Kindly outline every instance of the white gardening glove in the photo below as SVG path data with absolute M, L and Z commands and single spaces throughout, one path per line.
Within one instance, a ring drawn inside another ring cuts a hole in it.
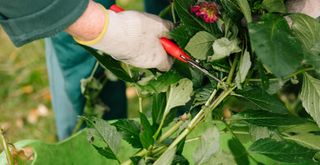
M 287 2 L 288 12 L 293 13 L 303 13 L 310 16 L 314 18 L 318 18 L 320 15 L 320 0 L 288 0 Z
M 169 70 L 172 64 L 172 59 L 167 54 L 163 48 L 160 42 L 159 38 L 168 34 L 166 34 L 172 27 L 173 29 L 173 24 L 169 21 L 164 20 L 157 16 L 145 13 L 133 11 L 124 11 L 120 13 L 116 13 L 110 10 L 106 10 L 106 22 L 105 29 L 100 35 L 98 41 L 91 42 L 87 43 L 82 43 L 79 40 L 80 43 L 102 51 L 112 56 L 113 58 L 140 68 L 156 68 L 162 71 L 166 71 Z

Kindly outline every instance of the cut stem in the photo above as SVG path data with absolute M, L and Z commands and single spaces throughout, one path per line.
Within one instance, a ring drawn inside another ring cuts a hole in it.
M 0 129 L 0 132 L 1 142 L 3 146 L 6 156 L 8 162 L 6 162 L 10 165 L 14 165 L 14 160 L 11 153 L 8 145 L 5 138 L 3 129 Z

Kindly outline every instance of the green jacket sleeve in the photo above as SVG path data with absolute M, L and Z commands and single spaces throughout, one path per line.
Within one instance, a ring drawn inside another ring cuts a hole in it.
M 37 39 L 51 36 L 65 29 L 80 17 L 86 8 L 88 4 L 89 0 L 0 0 L 0 23 L 12 41 L 16 46 L 20 46 L 26 43 Z

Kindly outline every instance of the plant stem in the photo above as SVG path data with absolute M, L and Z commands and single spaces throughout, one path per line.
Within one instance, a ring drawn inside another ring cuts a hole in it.
M 12 156 L 9 148 L 5 138 L 3 129 L 0 129 L 0 134 L 1 140 L 6 156 L 7 160 L 9 165 L 14 165 L 14 160 Z
M 144 149 L 142 150 L 133 156 L 134 157 L 141 157 L 147 154 L 148 152 L 148 151 Z M 123 165 L 131 165 L 132 163 L 132 162 L 129 158 L 128 160 L 120 164 Z
M 219 96 L 209 107 L 205 106 L 204 107 L 204 108 L 200 110 L 198 114 L 194 117 L 188 125 L 186 129 L 172 142 L 168 148 L 168 149 L 172 149 L 173 148 L 183 139 L 198 125 L 202 120 L 206 116 L 220 104 L 235 88 L 236 87 L 233 87 L 223 91 Z
M 299 74 L 304 73 L 308 71 L 314 70 L 314 68 L 312 67 L 308 68 L 304 68 L 297 71 L 289 75 L 284 77 L 284 78 L 282 79 L 287 80 Z
M 160 143 L 169 137 L 180 128 L 180 126 L 185 122 L 181 120 L 179 121 L 167 131 L 161 136 L 160 137 L 157 141 L 157 143 Z
M 226 81 L 227 85 L 230 85 L 232 81 L 236 68 L 237 65 L 239 60 L 239 56 L 237 54 L 232 64 L 231 70 L 230 71 L 228 75 L 227 82 Z
M 142 100 L 143 102 L 142 97 L 139 96 L 139 95 L 138 93 L 139 104 L 139 112 L 142 113 L 143 113 L 143 105 Z

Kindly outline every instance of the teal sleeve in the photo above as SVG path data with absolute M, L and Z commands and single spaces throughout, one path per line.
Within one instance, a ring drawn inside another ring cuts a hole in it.
M 89 0 L 0 0 L 0 23 L 12 41 L 17 47 L 37 39 L 51 36 L 65 29 L 80 17 L 85 10 L 88 4 Z

